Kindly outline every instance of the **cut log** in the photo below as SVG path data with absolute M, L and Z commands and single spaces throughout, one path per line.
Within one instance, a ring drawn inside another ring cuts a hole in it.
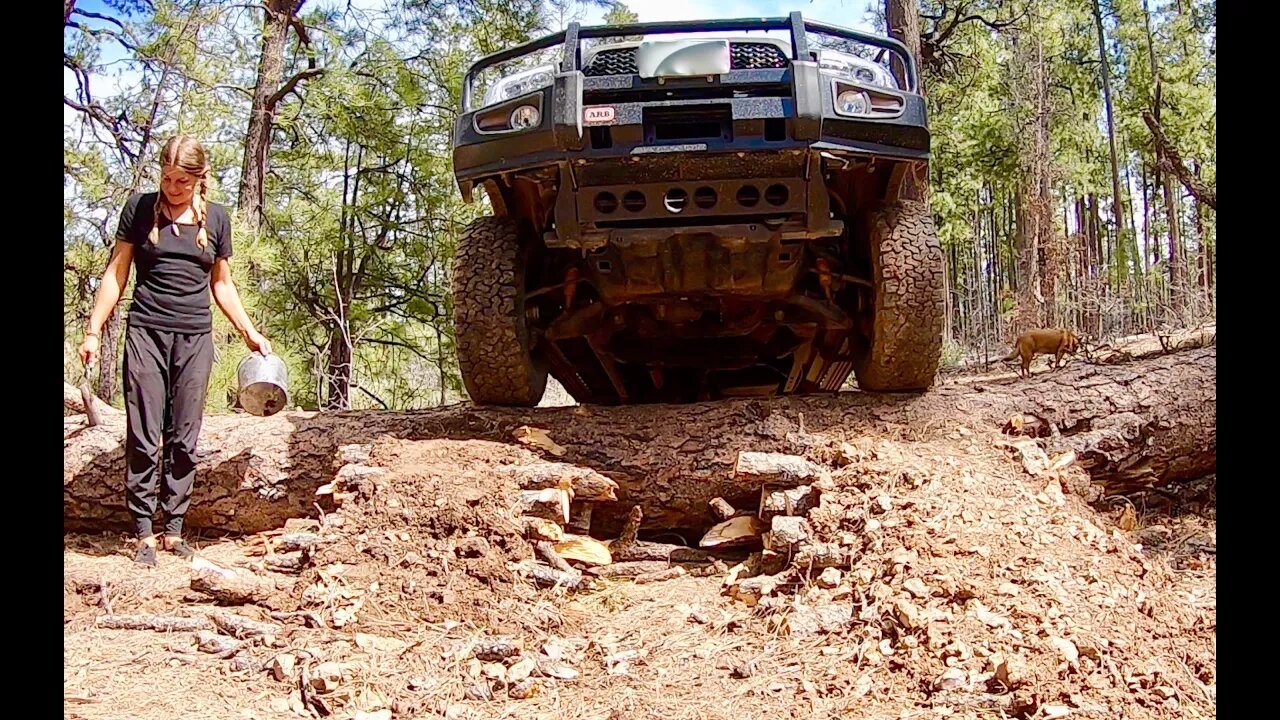
M 851 556 L 847 549 L 833 543 L 816 543 L 802 546 L 795 555 L 793 566 L 802 570 L 849 567 L 851 560 Z
M 723 521 L 731 518 L 738 514 L 737 510 L 729 503 L 721 497 L 715 497 L 709 503 L 709 507 L 718 520 Z
M 557 542 L 563 538 L 563 528 L 558 524 L 547 519 L 529 516 L 519 518 L 525 536 L 528 540 Z
M 566 534 L 563 540 L 553 545 L 555 553 L 566 560 L 594 566 L 605 565 L 612 563 L 612 558 L 609 548 L 599 541 L 591 537 Z
M 777 515 L 805 515 L 818 505 L 819 492 L 812 485 L 802 485 L 794 488 L 779 489 L 766 486 L 762 489 L 758 516 L 763 521 L 767 522 Z
M 737 480 L 754 484 L 789 487 L 815 483 L 830 479 L 826 470 L 802 457 L 780 453 L 744 452 L 739 453 L 734 469 L 734 476 Z
M 530 562 L 524 562 L 517 565 L 518 571 L 532 580 L 536 586 L 548 588 L 561 587 L 572 590 L 583 589 L 587 584 L 586 579 L 578 572 L 568 573 L 545 566 Z
M 220 604 L 227 605 L 244 605 L 265 602 L 277 591 L 274 582 L 240 573 L 224 574 L 209 570 L 200 570 L 193 572 L 190 582 L 191 589 L 209 596 Z
M 550 541 L 536 541 L 533 546 L 536 553 L 540 558 L 554 569 L 567 574 L 571 574 L 575 572 L 574 568 L 568 564 L 565 558 L 561 557 L 556 551 L 554 546 Z
M 777 515 L 771 518 L 770 531 L 764 535 L 763 542 L 765 548 L 777 553 L 789 554 L 795 551 L 802 544 L 807 542 L 812 536 L 812 531 L 807 520 L 803 517 L 782 515 Z
M 616 547 L 616 540 L 612 543 L 606 543 L 615 562 L 628 561 L 653 561 L 699 563 L 707 563 L 713 560 L 712 555 L 706 551 L 681 545 L 640 541 L 623 548 Z
M 264 558 L 263 567 L 269 571 L 284 574 L 299 574 L 308 565 L 308 560 L 301 551 L 287 554 L 275 554 Z
M 183 617 L 148 615 L 104 615 L 96 619 L 97 627 L 107 629 L 136 630 L 147 630 L 159 632 L 193 632 L 201 630 L 212 630 L 214 626 L 212 621 L 205 617 Z
M 485 662 L 500 662 L 512 657 L 520 655 L 524 648 L 523 642 L 520 638 L 505 636 L 493 636 L 483 638 L 477 641 L 472 648 L 472 654 L 478 659 Z
M 636 576 L 634 582 L 637 584 L 646 584 L 665 581 L 679 578 L 684 576 L 688 573 L 682 566 L 675 566 L 662 571 L 644 574 Z
M 910 427 L 914 442 L 954 444 L 950 436 L 960 423 L 974 432 L 973 451 L 994 462 L 1008 463 L 1003 452 L 977 440 L 984 433 L 999 432 L 1014 415 L 1031 418 L 1050 458 L 1074 449 L 1077 463 L 1105 493 L 1126 492 L 1211 474 L 1216 470 L 1216 345 L 1104 366 L 1092 365 L 1080 358 L 1060 370 L 995 382 L 962 380 L 937 386 L 905 403 L 899 396 L 858 393 L 770 399 L 737 399 L 673 410 L 666 405 L 597 408 L 587 417 L 568 407 L 515 410 L 464 405 L 414 412 L 281 413 L 263 418 L 241 415 L 206 417 L 201 435 L 195 494 L 185 521 L 191 530 L 248 533 L 278 528 L 288 519 L 314 516 L 317 501 L 328 512 L 330 499 L 315 496 L 316 489 L 335 480 L 338 447 L 374 443 L 381 437 L 477 439 L 509 443 L 514 429 L 528 424 L 548 428 L 570 462 L 610 476 L 618 485 L 618 502 L 595 506 L 591 533 L 616 537 L 633 505 L 643 507 L 645 527 L 699 532 L 713 521 L 708 501 L 719 496 L 738 508 L 755 507 L 764 482 L 746 481 L 732 472 L 741 451 L 793 453 L 800 414 L 811 436 L 818 427 L 836 445 Z M 124 504 L 123 414 L 104 414 L 101 426 L 86 428 L 83 422 L 64 422 L 64 527 L 70 531 L 128 529 L 131 520 Z M 767 420 L 748 409 L 765 403 Z
M 616 501 L 617 483 L 592 469 L 564 463 L 541 462 L 530 465 L 501 467 L 500 471 L 510 476 L 522 489 L 533 490 L 568 487 L 572 489 L 574 499 L 597 502 Z
M 761 543 L 761 535 L 764 529 L 763 525 L 755 516 L 743 515 L 714 525 L 701 539 L 699 546 L 705 548 L 719 548 L 742 547 L 757 545 Z
M 610 565 L 589 568 L 585 571 L 592 576 L 603 578 L 616 578 L 633 577 L 665 571 L 671 567 L 667 561 L 662 560 L 616 562 Z
M 282 627 L 275 624 L 261 622 L 230 613 L 216 613 L 211 616 L 214 624 L 224 633 L 238 639 L 246 639 L 267 636 L 278 636 L 282 631 Z
M 568 494 L 565 490 L 558 488 L 547 488 L 539 490 L 524 490 L 517 493 L 514 501 L 513 512 L 518 515 L 530 515 L 553 521 L 562 525 L 568 522 L 570 501 Z

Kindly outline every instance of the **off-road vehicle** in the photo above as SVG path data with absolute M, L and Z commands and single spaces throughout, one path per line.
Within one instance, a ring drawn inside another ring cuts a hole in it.
M 493 212 L 470 223 L 458 240 L 453 288 L 458 356 L 464 383 L 473 402 L 530 406 L 540 401 L 549 373 L 582 403 L 682 402 L 733 396 L 837 391 L 852 371 L 864 391 L 919 391 L 931 386 L 940 357 L 944 308 L 943 259 L 931 218 L 921 200 L 931 142 L 912 57 L 900 42 L 804 19 L 796 12 L 788 17 L 587 27 L 577 26 L 483 58 L 466 71 L 454 142 L 454 172 L 466 200 L 483 187 Z M 487 84 L 481 102 L 475 101 L 481 74 L 503 63 L 524 66 Z M 553 63 L 536 67 L 528 58 L 539 52 L 553 56 Z

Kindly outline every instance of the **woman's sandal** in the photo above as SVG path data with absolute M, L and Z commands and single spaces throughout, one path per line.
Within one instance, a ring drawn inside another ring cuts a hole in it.
M 164 543 L 166 549 L 181 558 L 186 559 L 193 557 L 196 552 L 181 538 L 165 538 Z

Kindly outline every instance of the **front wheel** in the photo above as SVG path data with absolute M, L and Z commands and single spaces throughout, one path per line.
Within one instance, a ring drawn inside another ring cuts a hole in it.
M 875 392 L 908 392 L 925 390 L 932 385 L 941 359 L 943 322 L 945 313 L 944 260 L 933 221 L 926 205 L 917 201 L 901 200 L 871 213 L 869 220 L 873 291 L 867 345 L 855 355 L 854 372 L 860 388 Z
M 549 371 L 533 347 L 527 321 L 525 303 L 528 244 L 521 242 L 518 224 L 506 218 L 481 217 L 469 224 L 459 238 L 454 265 L 454 316 L 458 360 L 464 385 L 472 401 L 478 404 L 517 406 L 534 406 L 542 399 Z

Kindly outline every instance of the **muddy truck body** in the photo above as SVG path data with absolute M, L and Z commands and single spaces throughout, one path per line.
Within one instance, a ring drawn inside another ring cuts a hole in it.
M 919 391 L 931 386 L 940 357 L 943 311 L 943 259 L 931 218 L 921 200 L 931 141 L 911 54 L 897 41 L 804 19 L 795 12 L 788 17 L 587 27 L 579 26 L 482 58 L 465 75 L 453 155 L 455 176 L 468 202 L 483 188 L 491 213 L 472 222 L 459 238 L 454 270 L 454 311 L 460 371 L 473 402 L 532 406 L 541 398 L 549 373 L 582 403 L 684 402 L 729 397 L 837 391 L 852 372 L 864 391 Z M 489 82 L 480 101 L 476 97 L 482 76 L 500 65 L 519 67 Z

